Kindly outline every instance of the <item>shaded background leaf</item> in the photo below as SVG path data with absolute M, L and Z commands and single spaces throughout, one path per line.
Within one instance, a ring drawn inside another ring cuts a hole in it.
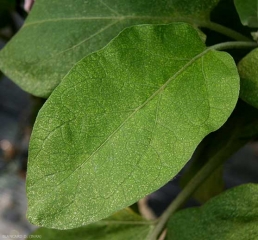
M 185 21 L 195 24 L 208 21 L 210 12 L 216 5 L 219 0 L 214 0 L 174 1 L 170 0 L 160 1 L 151 1 L 105 0 L 92 1 L 78 0 L 74 1 L 66 0 L 37 0 L 24 25 L 19 32 L 0 53 L 0 69 L 9 77 L 23 89 L 34 95 L 42 97 L 48 97 L 53 90 L 76 62 L 90 53 L 103 47 L 124 28 L 133 25 L 147 23 L 168 23 L 178 20 Z
M 188 24 L 176 23 L 168 25 L 143 25 L 126 29 L 105 48 L 85 58 L 74 67 L 50 97 L 39 113 L 31 138 L 27 182 L 27 193 L 29 201 L 28 217 L 34 224 L 62 229 L 81 226 L 108 216 L 114 212 L 127 206 L 159 188 L 175 176 L 190 158 L 196 147 L 207 134 L 219 128 L 228 118 L 236 104 L 239 90 L 239 77 L 233 60 L 227 53 L 211 50 L 207 50 L 197 31 Z
M 38 235 L 43 239 L 52 240 L 60 239 L 65 240 L 70 240 L 74 239 L 79 240 L 111 240 L 144 240 L 152 229 L 152 224 L 133 212 L 129 209 L 125 209 L 116 213 L 108 218 L 87 226 L 70 230 L 59 230 L 44 228 L 40 228 L 32 233 L 31 237 Z
M 6 27 L 6 25 L 8 25 L 11 20 L 11 16 L 10 11 L 11 11 L 15 9 L 15 0 L 1 0 L 0 7 L 0 28 Z
M 258 27 L 258 2 L 255 0 L 234 0 L 235 5 L 242 23 L 244 25 L 249 27 L 256 28 Z
M 251 105 L 257 108 L 258 108 L 258 70 L 257 66 L 258 58 L 258 48 L 256 48 L 244 57 L 238 64 L 238 68 L 241 79 L 240 97 L 245 101 Z
M 218 240 L 216 239 L 225 240 L 256 240 L 258 235 L 258 203 L 257 199 L 258 191 L 258 184 L 246 184 L 231 189 L 215 197 L 199 208 L 191 208 L 177 212 L 169 220 L 168 225 L 167 240 L 197 240 L 201 239 Z
M 2 42 L 5 42 L 9 41 L 12 36 L 15 32 L 16 31 L 16 27 L 12 15 L 15 8 L 16 7 L 15 0 L 1 0 L 0 5 L 0 43 L 2 46 Z M 10 29 L 7 28 L 10 27 Z

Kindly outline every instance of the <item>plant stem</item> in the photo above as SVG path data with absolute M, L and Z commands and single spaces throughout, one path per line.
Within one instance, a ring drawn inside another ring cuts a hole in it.
M 212 22 L 201 22 L 197 25 L 200 27 L 207 28 L 222 34 L 238 41 L 252 41 L 251 39 L 236 31 L 222 25 Z
M 232 49 L 236 48 L 238 49 L 249 48 L 254 48 L 258 47 L 258 44 L 256 42 L 244 41 L 233 41 L 231 42 L 225 42 L 217 44 L 214 45 L 208 48 L 209 49 L 220 50 L 228 49 Z
M 177 211 L 191 196 L 206 179 L 222 164 L 226 161 L 231 154 L 232 153 L 231 149 L 235 150 L 240 149 L 238 148 L 244 144 L 242 142 L 238 147 L 238 143 L 237 145 L 235 145 L 231 143 L 235 141 L 233 137 L 226 145 L 223 151 L 220 151 L 205 164 L 199 171 L 190 181 L 169 206 L 163 214 L 162 214 L 153 230 L 146 239 L 151 240 L 157 240 L 158 237 L 161 232 L 164 228 L 167 222 L 171 215 Z
M 148 240 L 157 240 L 157 238 L 159 234 L 163 229 L 169 218 L 176 210 L 182 206 L 195 191 L 210 174 L 219 166 L 220 166 L 221 162 L 219 162 L 216 160 L 220 160 L 217 158 L 215 158 L 216 161 L 212 161 L 212 160 L 205 165 L 192 179 L 186 186 L 178 195 L 175 199 L 171 204 L 161 216 L 150 237 Z

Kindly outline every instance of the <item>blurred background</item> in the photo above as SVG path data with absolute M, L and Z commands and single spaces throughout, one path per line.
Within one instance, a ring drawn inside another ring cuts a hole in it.
M 43 99 L 33 97 L 23 91 L 0 72 L 0 239 L 11 239 L 6 235 L 12 235 L 19 234 L 26 235 L 32 232 L 36 227 L 30 224 L 26 219 L 27 199 L 26 201 L 25 185 L 27 162 L 27 154 L 29 139 L 33 124 L 38 111 L 44 102 Z M 229 159 L 226 163 L 223 170 L 223 176 L 225 184 L 225 188 L 230 188 L 244 183 L 253 182 L 258 183 L 258 143 L 254 141 L 241 149 Z M 10 0 L 0 0 L 0 50 L 12 38 L 22 25 L 27 15 L 23 8 L 24 1 Z M 152 215 L 159 216 L 180 191 L 179 182 L 184 169 L 177 176 L 161 189 L 147 197 L 144 202 L 144 207 L 151 210 Z M 200 205 L 197 201 L 191 199 L 186 205 L 186 207 Z
M 12 239 L 5 236 L 8 235 L 27 234 L 36 228 L 30 224 L 26 218 L 27 201 L 25 191 L 25 183 L 27 160 L 27 154 L 28 144 L 33 118 L 32 114 L 33 108 L 33 98 L 28 94 L 23 91 L 13 83 L 0 72 L 0 239 Z M 0 0 L 0 50 L 12 38 L 22 25 L 27 14 L 23 9 L 23 2 L 12 0 Z

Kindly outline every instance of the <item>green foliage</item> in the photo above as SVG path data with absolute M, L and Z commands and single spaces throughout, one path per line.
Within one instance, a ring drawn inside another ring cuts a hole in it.
M 235 5 L 242 23 L 244 25 L 250 27 L 257 28 L 258 26 L 258 4 L 256 0 L 234 0 Z
M 257 66 L 258 58 L 258 49 L 255 49 L 246 56 L 239 62 L 238 67 L 239 72 L 241 79 L 241 86 L 240 97 L 245 101 L 253 106 L 258 108 L 258 70 Z
M 74 1 L 68 0 L 37 0 L 23 27 L 15 37 L 14 37 L 0 54 L 0 67 L 4 73 L 14 81 L 23 89 L 34 95 L 47 98 L 75 63 L 87 55 L 103 47 L 122 30 L 126 27 L 138 24 L 149 23 L 169 23 L 173 21 L 184 21 L 199 24 L 208 21 L 209 13 L 213 8 L 217 4 L 218 0 L 192 0 L 194 1 L 148 0 L 135 1 L 121 0 L 92 1 L 78 0 Z
M 32 235 L 39 235 L 42 239 L 53 240 L 61 239 L 64 240 L 69 240 L 73 239 L 80 240 L 117 240 L 145 240 L 152 228 L 152 224 L 133 212 L 129 209 L 125 209 L 113 215 L 108 218 L 87 226 L 79 228 L 63 231 L 65 230 L 58 230 L 45 228 L 41 228 L 35 231 Z
M 35 224 L 62 229 L 80 226 L 105 217 L 131 204 L 165 184 L 186 164 L 196 147 L 206 134 L 219 128 L 227 119 L 235 106 L 239 89 L 239 80 L 235 65 L 230 56 L 226 53 L 206 49 L 196 30 L 186 23 L 176 23 L 169 25 L 145 25 L 128 28 L 103 49 L 83 59 L 73 68 L 49 98 L 40 112 L 36 121 L 31 139 L 27 185 L 29 207 L 28 218 Z M 99 211 L 104 206 L 110 207 Z
M 213 198 L 200 208 L 192 208 L 180 211 L 172 216 L 168 223 L 168 231 L 167 240 L 201 240 L 199 239 L 220 240 L 256 240 L 258 235 L 258 203 L 257 199 L 258 191 L 258 184 L 247 184 L 229 190 L 218 196 Z
M 44 104 L 37 117 L 30 142 L 27 179 L 28 219 L 36 225 L 57 229 L 40 228 L 34 233 L 46 239 L 134 239 L 156 240 L 167 224 L 168 230 L 167 239 L 254 239 L 257 235 L 257 185 L 251 184 L 239 187 L 223 193 L 223 163 L 244 144 L 258 136 L 258 99 L 257 44 L 246 37 L 248 29 L 231 18 L 234 6 L 224 2 L 212 13 L 216 20 L 221 18 L 223 3 L 227 8 L 229 25 L 241 25 L 234 30 L 210 21 L 210 13 L 220 0 L 161 0 L 157 1 L 107 0 L 90 1 L 80 0 L 37 0 L 23 27 L 0 52 L 0 70 L 25 90 L 34 95 L 48 98 L 46 102 L 41 100 L 38 105 Z M 193 154 L 193 161 L 181 180 L 184 188 L 160 218 L 153 222 L 145 220 L 128 209 L 121 210 L 159 188 L 175 176 L 185 165 Z M 235 4 L 243 24 L 250 27 L 257 27 L 257 2 L 236 0 Z M 0 27 L 4 27 L 15 5 L 15 1 L 2 0 L 0 8 Z M 199 208 L 178 211 L 191 195 L 205 205 Z M 226 36 L 237 41 L 220 43 Z M 240 53 L 238 48 L 227 53 L 220 51 L 243 47 Z

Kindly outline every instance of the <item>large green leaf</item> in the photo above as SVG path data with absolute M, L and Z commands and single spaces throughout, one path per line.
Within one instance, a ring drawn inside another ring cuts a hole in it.
M 239 72 L 241 79 L 240 97 L 245 101 L 255 107 L 258 108 L 258 70 L 257 66 L 258 58 L 258 48 L 252 51 L 239 62 L 238 67 Z
M 205 205 L 199 208 L 192 208 L 180 211 L 174 214 L 169 221 L 168 226 L 168 233 L 167 240 L 198 240 L 202 239 L 217 240 L 257 240 L 258 232 L 258 203 L 257 199 L 258 193 L 258 184 L 246 184 L 229 190 L 207 202 Z
M 210 12 L 219 0 L 194 0 L 190 1 L 184 0 L 143 0 L 139 1 L 125 0 L 92 0 L 88 1 L 82 0 L 37 0 L 23 27 L 19 32 L 9 43 L 0 54 L 0 69 L 23 89 L 34 95 L 42 97 L 48 97 L 53 90 L 76 62 L 94 51 L 98 50 L 103 47 L 122 30 L 126 27 L 136 24 L 151 23 L 169 23 L 176 20 L 186 21 L 192 23 L 200 24 L 208 21 Z
M 41 236 L 41 239 L 52 240 L 62 239 L 63 240 L 74 240 L 72 239 L 81 240 L 140 240 L 144 240 L 152 229 L 152 224 L 130 210 L 126 209 L 114 214 L 108 218 L 84 227 L 74 229 L 70 230 L 59 230 L 44 228 L 40 228 L 34 232 L 32 234 L 30 239 L 36 236 Z
M 190 158 L 194 150 L 204 136 L 220 127 L 226 120 L 235 106 L 239 90 L 239 77 L 233 60 L 229 54 L 206 48 L 197 31 L 188 24 L 176 23 L 169 25 L 143 25 L 126 29 L 105 48 L 85 58 L 75 66 L 51 95 L 41 110 L 35 123 L 30 145 L 27 184 L 27 191 L 29 203 L 28 217 L 32 223 L 49 227 L 61 228 L 72 228 L 101 219 L 131 204 L 160 187 L 177 174 Z
M 257 0 L 234 0 L 235 5 L 240 18 L 243 25 L 251 27 L 256 28 L 258 27 L 258 4 Z

